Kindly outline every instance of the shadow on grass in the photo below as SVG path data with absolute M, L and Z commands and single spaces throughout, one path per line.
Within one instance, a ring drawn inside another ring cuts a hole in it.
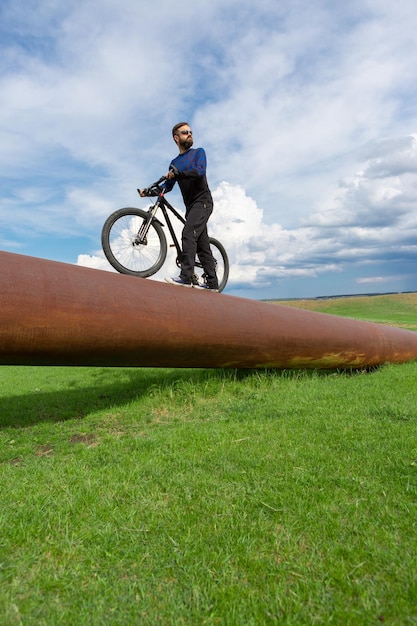
M 58 422 L 70 419 L 81 419 L 92 413 L 118 407 L 147 396 L 167 390 L 177 393 L 181 383 L 189 383 L 197 385 L 211 381 L 214 385 L 232 381 L 241 381 L 253 376 L 270 376 L 276 378 L 292 378 L 336 375 L 342 372 L 315 370 L 244 370 L 198 369 L 112 368 L 89 368 L 73 373 L 71 368 L 58 368 L 60 372 L 56 381 L 53 376 L 50 385 L 56 388 L 50 391 L 35 388 L 31 392 L 18 395 L 12 393 L 8 396 L 0 397 L 0 429 L 12 427 L 20 428 L 43 422 Z M 22 377 L 27 373 L 22 366 Z M 49 384 L 45 382 L 44 389 Z
M 80 373 L 79 368 L 75 373 L 69 368 L 56 368 L 60 370 L 57 381 L 52 376 L 52 382 L 42 384 L 42 390 L 35 387 L 33 391 L 18 395 L 12 391 L 9 396 L 0 397 L 0 429 L 11 427 L 21 428 L 42 422 L 58 422 L 70 419 L 82 419 L 88 414 L 117 407 L 161 391 L 178 388 L 179 382 L 197 384 L 203 381 L 220 381 L 245 378 L 253 373 L 248 370 L 233 371 L 229 370 L 180 369 L 128 368 L 87 368 Z M 22 376 L 27 375 L 27 370 L 22 366 Z M 49 386 L 56 388 L 50 391 L 45 390 Z

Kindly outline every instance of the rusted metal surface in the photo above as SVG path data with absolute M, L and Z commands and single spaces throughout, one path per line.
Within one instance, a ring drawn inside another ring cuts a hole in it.
M 173 286 L 163 283 L 4 252 L 0 252 L 0 364 L 126 366 L 260 368 L 357 368 L 376 366 L 387 362 L 398 363 L 417 359 L 417 333 L 396 328 L 219 294 Z

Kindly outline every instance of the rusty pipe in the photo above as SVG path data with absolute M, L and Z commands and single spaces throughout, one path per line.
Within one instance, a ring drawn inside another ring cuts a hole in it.
M 0 364 L 44 365 L 128 366 L 230 368 L 366 368 L 389 362 L 399 363 L 417 359 L 417 333 L 382 325 L 220 294 L 178 287 L 153 281 L 0 251 Z

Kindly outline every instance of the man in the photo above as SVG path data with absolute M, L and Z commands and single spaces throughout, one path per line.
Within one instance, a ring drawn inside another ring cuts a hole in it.
M 182 234 L 182 246 L 181 271 L 179 277 L 164 279 L 171 284 L 218 291 L 218 283 L 214 258 L 210 248 L 207 227 L 208 220 L 213 210 L 213 201 L 206 177 L 206 155 L 203 148 L 193 148 L 193 134 L 188 123 L 180 122 L 173 127 L 172 136 L 179 149 L 179 155 L 171 161 L 164 185 L 166 192 L 171 191 L 177 181 L 178 182 L 186 209 L 185 217 L 186 221 Z M 196 254 L 197 254 L 202 265 L 206 276 L 206 283 L 193 285 L 192 279 Z

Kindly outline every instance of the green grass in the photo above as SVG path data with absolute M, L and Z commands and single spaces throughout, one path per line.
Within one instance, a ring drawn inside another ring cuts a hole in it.
M 417 293 L 408 293 L 406 294 L 391 294 L 374 296 L 370 297 L 364 296 L 318 299 L 290 301 L 279 301 L 280 304 L 337 315 L 361 319 L 373 322 L 393 325 L 408 328 L 413 330 L 417 330 Z
M 228 625 L 289 624 L 417 624 L 417 452 L 416 363 L 386 366 L 372 372 L 309 372 L 10 367 L 0 367 L 0 616 L 2 624 L 44 625 L 59 624 L 223 624 Z

